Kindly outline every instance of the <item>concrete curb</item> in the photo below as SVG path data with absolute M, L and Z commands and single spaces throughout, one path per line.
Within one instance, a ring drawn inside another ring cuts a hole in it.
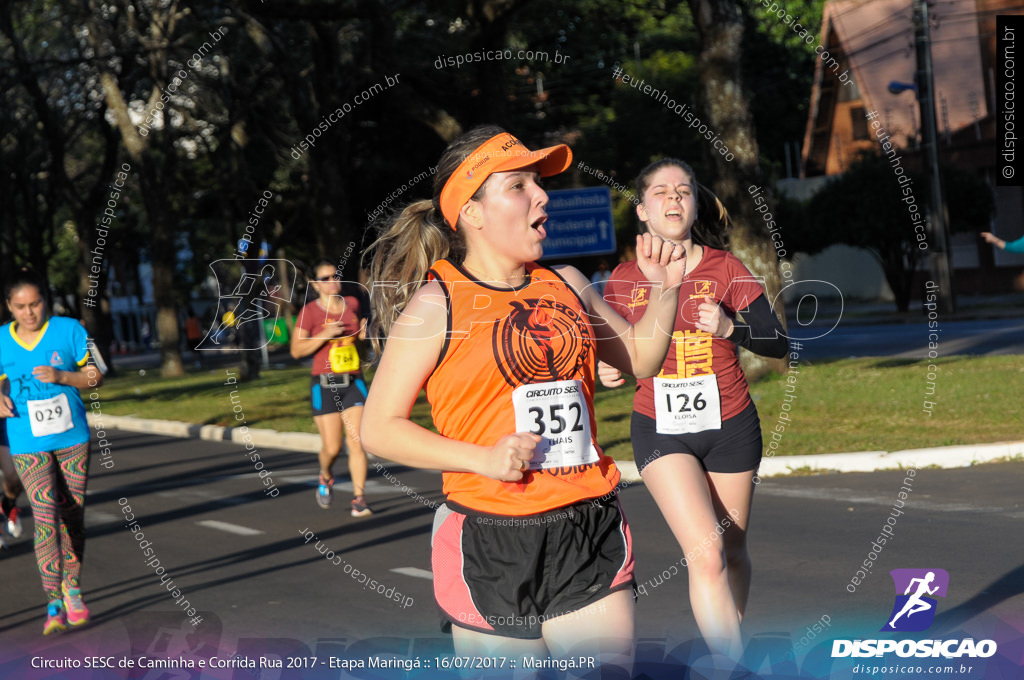
M 981 444 L 903 450 L 891 452 L 882 451 L 775 457 L 762 459 L 760 476 L 764 477 L 788 474 L 805 468 L 815 471 L 861 472 L 878 470 L 934 467 L 945 468 L 969 467 L 973 465 L 1018 456 L 1024 456 L 1024 441 Z
M 762 460 L 759 472 L 760 478 L 787 475 L 795 471 L 828 472 L 868 472 L 880 470 L 933 467 L 946 468 L 969 467 L 973 465 L 1024 455 L 1024 441 L 903 450 L 892 452 L 878 451 L 826 454 L 767 457 Z M 320 437 L 316 434 L 278 431 L 250 427 L 244 435 L 240 428 L 209 425 L 199 425 L 175 421 L 104 415 L 98 418 L 89 412 L 88 417 L 91 428 L 95 428 L 98 422 L 105 429 L 245 444 L 245 436 L 257 447 L 282 449 L 316 454 L 320 449 Z M 635 483 L 641 480 L 634 460 L 615 461 L 624 481 Z M 371 460 L 378 459 L 369 454 Z
M 965 467 L 1024 455 L 1024 441 L 971 445 L 964 445 L 906 450 L 892 452 L 878 451 L 771 457 L 763 458 L 757 475 L 761 478 L 789 475 L 796 471 L 807 471 L 817 473 L 846 472 L 869 472 L 883 470 L 936 467 L 943 469 Z M 634 461 L 616 461 L 624 480 L 632 482 L 641 481 Z
M 89 412 L 88 417 L 90 426 L 95 428 L 97 423 L 108 429 L 185 438 L 195 438 L 213 441 L 223 441 L 244 444 L 246 435 L 256 447 L 274 448 L 318 454 L 321 444 L 319 434 L 292 432 L 278 432 L 273 430 L 257 428 L 248 428 L 246 433 L 242 433 L 240 427 L 230 427 L 211 425 L 199 425 L 176 421 L 137 418 L 129 416 L 118 416 L 104 415 L 98 418 Z

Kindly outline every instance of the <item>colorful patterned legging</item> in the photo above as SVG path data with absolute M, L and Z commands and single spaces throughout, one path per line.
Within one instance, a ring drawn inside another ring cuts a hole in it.
M 78 587 L 85 542 L 84 507 L 89 441 L 75 446 L 50 452 L 37 452 L 12 455 L 32 507 L 35 528 L 34 539 L 35 552 L 44 590 L 49 600 L 61 598 L 61 579 L 70 587 Z

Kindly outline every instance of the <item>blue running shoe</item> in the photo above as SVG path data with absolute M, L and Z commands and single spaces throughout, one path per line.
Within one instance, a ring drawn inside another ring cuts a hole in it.
M 334 477 L 326 478 L 321 473 L 319 477 L 319 484 L 316 493 L 316 500 L 319 506 L 324 509 L 329 509 L 333 499 L 333 492 L 332 488 L 334 483 Z

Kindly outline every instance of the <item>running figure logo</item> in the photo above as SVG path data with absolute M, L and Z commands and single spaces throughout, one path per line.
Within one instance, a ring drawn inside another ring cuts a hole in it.
M 913 632 L 925 630 L 933 624 L 938 602 L 930 596 L 946 597 L 949 580 L 949 574 L 943 569 L 897 569 L 890 572 L 893 579 L 896 591 L 895 603 L 888 622 L 880 631 L 890 631 Z
M 628 305 L 631 310 L 638 306 L 645 305 L 649 302 L 647 295 L 648 290 L 640 285 L 636 284 L 633 291 L 631 300 Z
M 285 280 L 294 283 L 296 270 L 293 264 L 286 260 L 266 260 L 258 271 L 237 271 L 238 262 L 234 260 L 218 260 L 210 265 L 216 274 L 219 286 L 228 281 L 235 282 L 228 294 L 220 293 L 214 325 L 198 349 L 216 349 L 223 344 L 232 330 L 238 333 L 250 332 L 257 340 L 243 344 L 246 349 L 258 349 L 269 343 L 270 339 L 264 332 L 263 324 L 275 324 L 283 306 L 291 298 L 291 291 L 284 291 L 279 281 Z

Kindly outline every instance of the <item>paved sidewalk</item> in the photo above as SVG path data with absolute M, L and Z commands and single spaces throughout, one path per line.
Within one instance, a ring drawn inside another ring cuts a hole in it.
M 1024 456 L 1024 441 L 914 449 L 890 452 L 875 451 L 770 457 L 765 457 L 762 461 L 759 474 L 761 478 L 789 475 L 795 472 L 859 472 L 916 467 L 956 468 Z M 235 428 L 211 425 L 197 425 L 175 421 L 104 415 L 102 419 L 103 426 L 108 429 L 186 438 L 233 442 L 242 445 L 250 443 L 257 447 L 316 453 L 320 450 L 320 436 L 312 433 L 280 432 L 268 429 L 248 428 L 244 434 L 239 427 Z M 616 461 L 624 480 L 632 482 L 641 481 L 634 461 Z M 95 419 L 89 414 L 90 425 L 95 425 Z

